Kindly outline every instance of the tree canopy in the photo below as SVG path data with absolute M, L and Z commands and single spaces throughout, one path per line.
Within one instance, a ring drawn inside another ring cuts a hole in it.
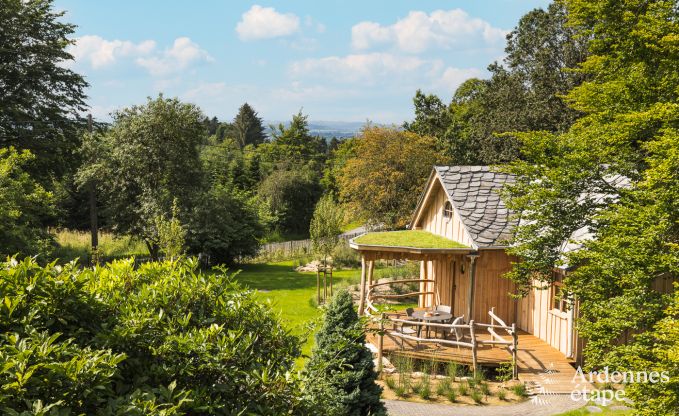
M 357 218 L 363 218 L 375 225 L 381 224 L 391 228 L 402 228 L 407 224 L 433 166 L 443 159 L 437 150 L 435 138 L 393 128 L 369 127 L 364 129 L 359 137 L 350 144 L 353 154 L 342 166 L 338 179 L 341 199 L 356 213 Z
M 51 0 L 32 1 L 12 0 L 1 0 L 0 5 L 0 60 L 0 90 L 0 148 L 11 146 L 19 150 L 28 150 L 36 157 L 26 169 L 37 180 L 47 187 L 54 178 L 59 178 L 76 167 L 73 152 L 79 147 L 80 131 L 85 125 L 80 114 L 86 109 L 84 89 L 88 86 L 83 77 L 68 68 L 68 64 L 73 58 L 67 51 L 75 26 L 61 21 L 65 12 L 54 11 Z

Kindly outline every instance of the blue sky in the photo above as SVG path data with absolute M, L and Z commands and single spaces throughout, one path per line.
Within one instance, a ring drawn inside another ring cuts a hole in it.
M 55 8 L 67 11 L 66 20 L 77 25 L 77 44 L 70 48 L 77 60 L 70 67 L 85 75 L 90 85 L 88 95 L 93 114 L 99 119 L 108 120 L 107 114 L 118 108 L 145 102 L 146 97 L 162 93 L 198 104 L 207 115 L 230 120 L 243 102 L 250 102 L 265 120 L 287 120 L 302 107 L 311 120 L 364 121 L 399 124 L 412 117 L 412 98 L 417 88 L 438 94 L 448 101 L 458 84 L 468 77 L 485 77 L 487 64 L 502 58 L 506 32 L 512 29 L 523 14 L 536 7 L 545 7 L 549 2 L 540 0 L 448 1 L 264 1 L 256 2 L 230 1 L 118 0 L 114 1 L 55 0 Z

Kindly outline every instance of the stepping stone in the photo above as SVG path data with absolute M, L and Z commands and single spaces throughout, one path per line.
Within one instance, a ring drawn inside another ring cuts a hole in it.
M 610 406 L 610 410 L 615 411 L 626 411 L 631 410 L 631 408 L 627 406 L 621 405 L 612 405 L 614 406 Z
M 589 413 L 601 413 L 603 412 L 601 408 L 596 406 L 587 406 L 586 409 Z

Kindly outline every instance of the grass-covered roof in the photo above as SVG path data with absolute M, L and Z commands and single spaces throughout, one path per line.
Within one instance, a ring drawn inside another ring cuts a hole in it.
M 360 245 L 368 245 L 390 247 L 406 247 L 422 249 L 444 249 L 469 248 L 465 245 L 438 235 L 422 230 L 405 230 L 401 231 L 371 232 L 355 238 L 353 242 Z

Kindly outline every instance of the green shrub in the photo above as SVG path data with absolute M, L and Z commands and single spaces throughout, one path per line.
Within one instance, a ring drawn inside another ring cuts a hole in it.
M 287 413 L 301 406 L 295 377 L 286 377 L 299 353 L 300 340 L 288 334 L 268 306 L 258 303 L 253 293 L 239 288 L 224 271 L 206 274 L 198 273 L 198 262 L 192 259 L 146 264 L 135 270 L 130 259 L 94 269 L 80 269 L 76 264 L 40 266 L 28 257 L 21 262 L 11 259 L 0 266 L 0 292 L 4 295 L 0 311 L 0 360 L 7 370 L 0 373 L 0 414 L 31 412 L 34 407 L 48 407 L 55 414 L 117 414 L 146 415 L 255 413 L 269 415 Z
M 387 376 L 385 379 L 385 383 L 389 389 L 393 391 L 395 388 L 397 384 L 396 380 L 392 377 L 391 376 Z
M 498 388 L 497 395 L 498 399 L 502 401 L 506 400 L 506 391 L 504 388 L 500 388 L 499 390 Z
M 496 380 L 502 382 L 506 382 L 511 380 L 513 376 L 513 366 L 511 362 L 502 362 L 496 371 L 497 375 Z
M 479 389 L 482 394 L 487 397 L 488 396 L 492 395 L 489 386 L 486 382 L 482 382 L 480 383 L 479 384 Z
M 365 345 L 365 334 L 363 325 L 354 309 L 352 297 L 345 289 L 335 295 L 328 306 L 322 327 L 316 335 L 316 344 L 311 358 L 305 368 L 307 375 L 306 385 L 307 393 L 306 402 L 314 412 L 323 409 L 323 414 L 332 415 L 365 415 L 369 414 L 376 415 L 387 413 L 381 400 L 382 388 L 375 382 L 377 378 L 371 353 Z
M 459 373 L 459 366 L 457 363 L 453 362 L 449 362 L 446 367 L 446 375 L 453 381 L 455 380 Z
M 470 398 L 477 404 L 481 404 L 482 402 L 483 397 L 482 393 L 478 390 L 476 389 L 472 389 L 470 393 Z
M 451 388 L 447 391 L 446 396 L 446 397 L 451 403 L 455 403 L 457 400 L 457 394 L 455 389 L 451 386 Z
M 527 391 L 525 386 L 523 383 L 519 383 L 511 386 L 511 389 L 514 394 L 518 397 L 523 398 L 527 396 Z
M 446 396 L 447 392 L 452 388 L 451 381 L 449 378 L 444 378 L 438 382 L 436 390 L 437 395 L 442 396 Z
M 469 387 L 467 382 L 466 381 L 462 381 L 459 385 L 458 388 L 460 395 L 465 396 L 469 393 L 468 392 Z

